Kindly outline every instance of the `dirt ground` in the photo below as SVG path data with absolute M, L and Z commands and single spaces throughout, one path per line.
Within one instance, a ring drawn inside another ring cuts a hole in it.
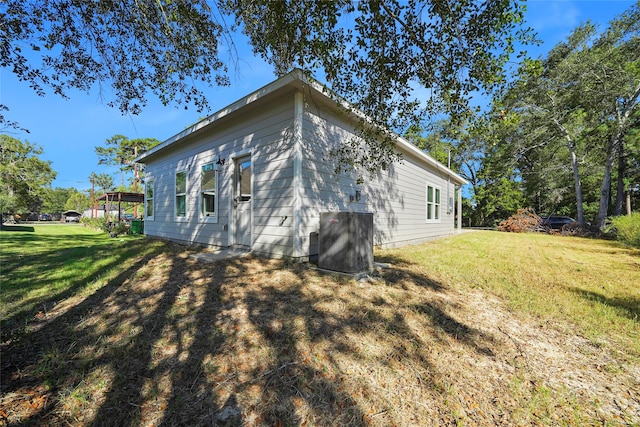
M 317 271 L 307 266 L 252 257 L 211 263 L 197 262 L 185 252 L 143 259 L 107 285 L 90 294 L 79 294 L 58 302 L 49 311 L 37 313 L 22 332 L 14 334 L 2 343 L 2 396 L 0 400 L 0 425 L 154 425 L 286 426 L 571 425 L 640 425 L 640 362 L 612 344 L 575 335 L 570 326 L 514 314 L 498 298 L 482 290 L 448 285 L 430 281 L 418 267 L 408 264 L 389 267 L 362 281 Z

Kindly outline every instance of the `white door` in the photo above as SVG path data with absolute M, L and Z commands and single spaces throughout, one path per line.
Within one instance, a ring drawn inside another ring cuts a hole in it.
M 252 173 L 250 156 L 235 159 L 235 186 L 234 184 L 235 193 L 233 201 L 235 229 L 234 240 L 235 244 L 240 246 L 251 247 L 251 179 Z

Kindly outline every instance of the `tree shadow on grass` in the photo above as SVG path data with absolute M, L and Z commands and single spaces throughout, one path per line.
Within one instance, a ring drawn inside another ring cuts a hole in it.
M 594 302 L 607 306 L 612 307 L 621 312 L 626 317 L 637 322 L 640 322 L 640 298 L 631 296 L 623 297 L 607 297 L 599 293 L 576 288 L 570 288 L 571 291 L 585 299 Z
M 408 261 L 401 257 L 387 254 L 383 256 L 376 256 L 376 262 L 389 265 L 389 268 L 385 268 L 381 270 L 380 276 L 386 281 L 393 284 L 401 284 L 407 282 L 415 284 L 419 286 L 437 291 L 445 291 L 449 287 L 432 279 L 427 275 L 413 271 L 417 264 Z
M 30 226 L 12 225 L 8 225 L 2 224 L 0 227 L 0 231 L 15 232 L 34 232 L 34 227 Z
M 154 254 L 154 249 L 140 240 L 138 244 L 123 248 L 99 245 L 93 247 L 90 243 L 91 239 L 80 236 L 77 240 L 77 246 L 60 251 L 56 250 L 44 252 L 14 260 L 7 261 L 3 267 L 5 277 L 9 282 L 5 285 L 3 299 L 8 304 L 13 299 L 25 301 L 12 308 L 12 314 L 4 317 L 1 321 L 2 327 L 2 341 L 7 340 L 23 333 L 21 327 L 28 323 L 38 311 L 43 314 L 52 309 L 57 303 L 73 296 L 89 286 L 95 279 L 103 276 L 115 268 L 120 266 L 137 254 L 150 253 L 149 257 Z M 108 259 L 113 257 L 113 261 L 94 270 L 92 265 L 86 270 L 78 268 L 70 270 L 69 266 L 77 265 L 94 264 L 94 260 Z M 66 267 L 69 271 L 68 276 L 64 277 L 57 274 L 55 279 L 56 283 L 67 283 L 62 290 L 58 291 L 54 288 L 50 274 Z M 47 289 L 47 293 L 38 297 L 36 301 L 24 297 L 30 290 Z M 42 243 L 42 238 L 38 235 L 38 241 Z
M 430 338 L 419 336 L 396 309 L 409 310 L 422 314 L 425 323 L 473 349 L 482 356 L 494 357 L 490 346 L 492 338 L 471 327 L 453 319 L 435 302 L 424 299 L 419 306 L 398 304 L 373 293 L 369 295 L 364 288 L 375 285 L 364 283 L 362 292 L 354 291 L 342 296 L 315 294 L 305 284 L 313 274 L 303 268 L 294 268 L 290 270 L 298 275 L 297 284 L 283 287 L 264 284 L 262 289 L 246 293 L 245 301 L 251 323 L 273 350 L 272 361 L 267 371 L 273 373 L 263 383 L 262 395 L 264 400 L 272 402 L 271 411 L 263 416 L 268 425 L 301 425 L 307 422 L 322 424 L 332 422 L 336 425 L 369 425 L 372 408 L 366 406 L 367 399 L 371 399 L 389 384 L 374 384 L 374 366 L 384 366 L 392 371 L 399 366 L 416 366 L 422 372 L 431 372 L 430 377 L 419 379 L 429 390 L 443 390 L 440 381 L 442 368 L 435 365 L 424 350 L 428 347 Z M 390 288 L 406 290 L 413 295 L 416 286 L 439 292 L 446 290 L 445 286 L 429 278 L 400 269 L 391 268 L 383 275 L 387 285 L 380 285 L 379 291 Z M 352 381 L 348 379 L 351 363 L 356 371 L 360 366 L 368 366 L 372 377 Z M 385 348 L 383 358 L 372 358 L 368 345 Z M 378 408 L 380 419 L 391 424 L 399 420 L 384 417 L 393 408 Z M 310 347 L 325 347 L 322 355 L 311 355 L 307 352 Z M 360 341 L 361 336 L 371 340 L 368 344 Z M 352 279 L 337 279 L 351 282 L 348 286 L 354 287 Z M 300 413 L 307 414 L 302 419 Z M 353 396 L 360 395 L 362 400 Z
M 249 312 L 249 321 L 272 350 L 269 365 L 255 371 L 253 375 L 258 378 L 264 402 L 260 417 L 269 425 L 284 425 L 297 426 L 304 423 L 299 411 L 305 407 L 307 421 L 315 419 L 320 425 L 332 420 L 338 425 L 364 426 L 363 412 L 333 372 L 337 367 L 330 354 L 322 354 L 322 362 L 313 363 L 312 356 L 304 350 L 301 340 L 329 340 L 334 350 L 341 352 L 356 352 L 353 347 L 342 335 L 346 330 L 358 327 L 355 319 L 338 319 L 327 313 L 313 309 L 314 301 L 310 301 L 298 287 L 281 288 L 265 284 L 265 291 L 251 291 L 246 294 L 245 302 Z
M 177 252 L 160 251 L 145 256 L 83 300 L 56 314 L 27 335 L 2 348 L 2 394 L 14 397 L 13 404 L 31 408 L 27 415 L 13 425 L 77 424 L 106 425 L 299 425 L 310 424 L 364 426 L 370 423 L 371 408 L 366 406 L 380 391 L 362 371 L 358 380 L 352 380 L 350 369 L 395 369 L 402 364 L 411 364 L 430 375 L 420 379 L 436 390 L 441 370 L 424 351 L 429 341 L 415 332 L 396 308 L 419 314 L 423 320 L 487 356 L 480 333 L 455 320 L 437 304 L 425 297 L 415 298 L 416 289 L 423 288 L 439 293 L 447 287 L 406 269 L 390 272 L 386 285 L 378 285 L 381 292 L 388 288 L 411 295 L 415 304 L 403 306 L 373 291 L 369 293 L 349 279 L 324 278 L 306 267 L 257 258 L 230 260 L 202 265 Z M 385 354 L 373 357 L 358 339 L 365 336 L 385 343 Z M 382 407 L 377 420 L 393 424 L 398 418 L 385 418 L 394 409 Z M 331 289 L 310 286 L 320 279 Z M 42 398 L 42 405 L 34 407 L 37 392 Z M 346 284 L 349 292 L 338 292 Z
M 79 328 L 87 318 L 109 298 L 116 293 L 125 282 L 152 259 L 154 255 L 147 255 L 85 299 L 62 314 L 50 320 L 42 320 L 32 327 L 33 331 L 22 336 L 16 341 L 3 344 L 2 375 L 2 390 L 3 394 L 36 388 L 46 391 L 47 396 L 55 397 L 78 385 L 83 379 L 79 375 L 104 363 L 104 355 L 86 355 L 80 353 L 82 346 L 103 339 L 104 335 L 97 333 L 77 332 Z M 58 401 L 53 397 L 37 411 L 29 415 L 20 425 L 40 425 L 52 422 L 43 418 L 61 408 L 56 408 Z

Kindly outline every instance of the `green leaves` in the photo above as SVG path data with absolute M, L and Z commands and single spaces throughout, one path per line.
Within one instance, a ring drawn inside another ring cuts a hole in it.
M 360 136 L 364 145 L 356 144 L 345 152 L 344 163 L 375 170 L 380 164 L 394 161 L 394 139 L 385 134 L 385 128 L 401 134 L 412 124 L 426 126 L 429 117 L 442 113 L 460 124 L 474 111 L 469 104 L 470 96 L 479 91 L 489 92 L 505 82 L 504 65 L 516 42 L 531 40 L 529 30 L 521 27 L 523 8 L 518 1 L 381 0 L 137 0 L 82 2 L 71 0 L 7 0 L 0 3 L 0 66 L 7 68 L 42 96 L 49 90 L 66 97 L 71 89 L 88 90 L 97 85 L 110 87 L 113 92 L 103 91 L 110 104 L 125 113 L 137 114 L 144 108 L 151 93 L 165 104 L 194 105 L 201 111 L 209 107 L 201 87 L 230 84 L 227 74 L 229 63 L 220 59 L 220 48 L 226 45 L 233 61 L 235 27 L 227 24 L 229 15 L 235 17 L 237 26 L 248 35 L 255 52 L 271 63 L 279 76 L 297 67 L 322 74 L 335 92 L 343 95 L 353 108 L 365 113 Z M 25 48 L 40 55 L 27 55 Z
M 134 165 L 133 161 L 137 155 L 158 145 L 161 142 L 153 138 L 139 138 L 130 140 L 125 136 L 117 134 L 105 141 L 106 145 L 94 147 L 99 159 L 98 164 L 112 166 L 119 166 L 121 173 L 121 186 L 124 187 L 124 182 L 123 171 L 134 171 Z M 102 180 L 101 184 L 111 187 L 106 180 Z M 142 166 L 137 165 L 138 171 Z
M 620 156 L 617 173 L 621 181 L 630 162 L 628 158 L 623 156 L 625 136 L 632 128 L 633 116 L 638 113 L 640 92 L 640 69 L 637 64 L 640 53 L 640 14 L 637 4 L 614 19 L 603 32 L 588 22 L 576 28 L 565 41 L 555 46 L 546 57 L 538 60 L 524 60 L 520 67 L 518 76 L 499 101 L 502 108 L 519 116 L 512 131 L 518 136 L 511 141 L 517 146 L 516 154 L 521 156 L 518 165 L 524 176 L 528 198 L 538 211 L 554 211 L 561 208 L 583 220 L 582 184 L 587 183 L 585 202 L 592 205 L 599 202 L 599 214 L 589 219 L 601 223 L 608 214 L 614 159 Z M 568 185 L 571 170 L 573 175 L 574 192 Z M 600 190 L 593 185 L 596 176 L 601 181 Z
M 477 2 L 370 0 L 354 2 L 345 0 L 318 2 L 309 0 L 276 1 L 234 0 L 229 6 L 243 30 L 250 38 L 256 52 L 274 65 L 278 75 L 297 67 L 323 73 L 334 91 L 344 96 L 353 108 L 364 112 L 367 117 L 361 124 L 364 146 L 349 141 L 342 154 L 343 163 L 354 166 L 376 170 L 384 159 L 392 161 L 394 141 L 380 132 L 363 129 L 372 125 L 402 133 L 413 124 L 427 126 L 428 117 L 437 114 L 446 114 L 459 121 L 470 115 L 469 97 L 476 91 L 489 91 L 504 80 L 503 66 L 516 40 L 521 40 L 528 31 L 512 35 L 522 17 L 522 7 L 516 2 L 500 0 L 482 3 Z
M 205 84 L 228 84 L 225 65 L 218 57 L 218 47 L 225 29 L 213 16 L 208 2 L 188 0 L 159 1 L 153 0 L 129 0 L 114 2 L 77 2 L 69 0 L 8 0 L 0 3 L 0 26 L 3 30 L 0 36 L 0 65 L 9 69 L 42 96 L 49 87 L 57 95 L 66 96 L 70 89 L 88 90 L 96 84 L 105 84 L 113 88 L 113 96 L 108 103 L 126 113 L 138 114 L 145 105 L 149 90 L 166 103 L 195 104 L 199 110 L 207 109 L 206 97 L 195 84 L 199 81 Z M 21 48 L 26 45 L 41 53 L 40 62 Z
M 30 211 L 34 205 L 39 203 L 39 199 L 50 185 L 56 174 L 51 167 L 51 162 L 42 160 L 38 157 L 43 153 L 41 148 L 28 142 L 24 142 L 4 134 L 3 133 L 0 137 L 0 212 L 7 213 L 15 213 L 19 211 Z

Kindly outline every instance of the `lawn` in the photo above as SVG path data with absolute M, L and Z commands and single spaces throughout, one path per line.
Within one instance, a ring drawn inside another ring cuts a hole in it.
M 0 425 L 180 425 L 315 426 L 319 425 L 384 426 L 473 425 L 639 425 L 640 417 L 640 252 L 609 241 L 545 235 L 474 232 L 400 249 L 376 251 L 376 260 L 390 265 L 363 281 L 319 272 L 307 265 L 252 257 L 205 264 L 188 257 L 198 249 L 131 236 L 113 239 L 80 226 L 53 225 L 0 233 L 2 280 L 2 339 Z

